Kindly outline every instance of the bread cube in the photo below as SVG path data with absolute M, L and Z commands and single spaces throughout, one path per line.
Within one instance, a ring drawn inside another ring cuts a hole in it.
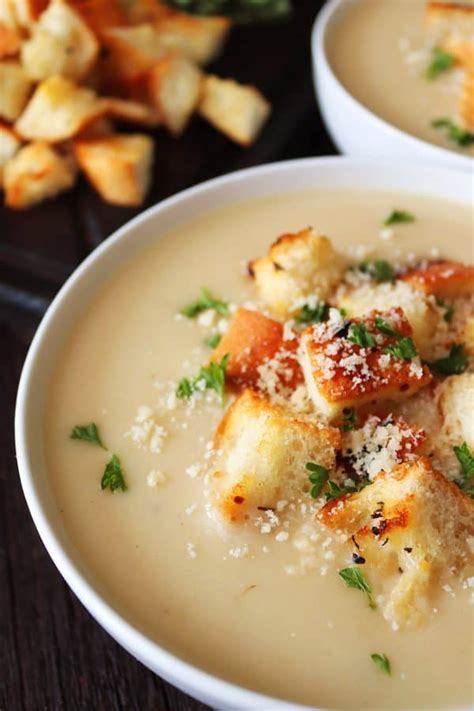
M 148 85 L 150 98 L 154 105 L 163 123 L 171 133 L 177 136 L 183 132 L 198 104 L 201 96 L 202 80 L 202 73 L 198 67 L 186 58 L 173 55 L 164 58 L 155 64 L 150 72 Z
M 105 45 L 111 54 L 111 62 L 115 72 L 125 78 L 131 79 L 147 72 L 152 68 L 156 61 L 166 55 L 169 51 L 162 43 L 154 26 L 148 23 L 144 23 L 136 26 L 115 27 L 104 30 L 102 37 Z
M 199 114 L 216 128 L 221 131 L 230 139 L 242 145 L 249 145 L 254 142 L 270 113 L 271 107 L 269 103 L 255 87 L 239 84 L 232 79 L 224 80 L 209 74 L 204 80 L 202 97 L 199 106 Z
M 240 308 L 235 314 L 226 332 L 211 356 L 212 361 L 220 362 L 223 356 L 228 353 L 230 357 L 226 372 L 226 383 L 235 390 L 250 388 L 265 390 L 265 374 L 262 370 L 262 365 L 273 366 L 276 389 L 293 389 L 304 380 L 297 358 L 297 351 L 299 339 L 295 336 L 285 339 L 283 325 L 258 312 Z
M 172 13 L 167 15 L 155 24 L 159 43 L 169 52 L 175 52 L 200 65 L 206 65 L 218 57 L 226 39 L 230 28 L 230 21 L 223 17 L 201 17 L 193 16 L 183 13 Z
M 0 59 L 18 54 L 21 43 L 21 36 L 16 30 L 7 26 L 0 21 Z
M 469 317 L 464 324 L 457 340 L 464 344 L 464 348 L 465 352 L 470 358 L 474 358 L 474 317 Z
M 131 2 L 123 3 L 124 10 L 126 14 L 127 20 L 133 24 L 150 23 L 155 24 L 166 17 L 175 14 L 171 7 L 165 3 L 160 2 L 160 0 L 134 0 Z
M 461 445 L 465 441 L 474 451 L 474 373 L 466 372 L 460 375 L 449 376 L 437 387 L 436 394 L 438 406 L 443 422 L 441 434 L 449 447 Z
M 45 142 L 35 142 L 22 147 L 4 166 L 4 177 L 5 202 L 7 206 L 17 209 L 24 209 L 30 207 L 69 189 L 73 186 L 76 178 L 76 171 L 74 165 L 69 158 L 63 156 Z
M 420 458 L 417 462 L 400 464 L 391 474 L 380 473 L 372 483 L 359 492 L 332 500 L 323 508 L 321 516 L 327 526 L 347 534 L 349 545 L 357 557 L 365 560 L 361 567 L 376 595 L 384 594 L 383 615 L 395 626 L 416 624 L 422 621 L 429 611 L 430 582 L 453 571 L 461 571 L 470 556 L 468 537 L 474 535 L 474 500 L 462 493 L 459 488 L 431 466 L 427 458 Z
M 28 100 L 33 84 L 23 68 L 18 63 L 10 61 L 1 61 L 0 66 L 0 117 L 10 121 L 15 121 L 22 111 Z
M 339 430 L 299 418 L 283 407 L 270 404 L 268 400 L 251 390 L 247 390 L 242 393 L 225 414 L 215 434 L 214 446 L 219 455 L 213 478 L 213 496 L 216 510 L 227 522 L 242 522 L 263 508 L 275 508 L 279 500 L 296 500 L 309 490 L 308 472 L 305 468 L 307 461 L 313 461 L 331 470 L 335 463 L 335 451 L 340 445 L 340 435 Z
M 426 21 L 428 30 L 433 42 L 447 52 L 454 55 L 458 61 L 464 65 L 468 70 L 473 71 L 474 61 L 474 8 L 473 4 L 455 2 L 451 3 L 444 1 L 428 2 L 426 10 Z
M 68 0 L 68 4 L 73 7 L 75 11 L 79 13 L 84 21 L 97 36 L 101 36 L 102 32 L 108 28 L 117 27 L 128 24 L 128 19 L 124 11 L 123 3 L 118 3 L 117 0 Z
M 20 140 L 11 127 L 6 124 L 0 123 L 0 188 L 2 188 L 3 182 L 3 173 L 5 164 L 12 158 L 19 149 L 21 144 Z
M 0 2 L 0 24 L 4 27 L 17 33 L 21 30 L 16 17 L 13 6 L 9 0 L 5 0 L 7 1 Z
M 91 183 L 105 201 L 118 205 L 137 206 L 143 202 L 150 183 L 154 147 L 152 138 L 146 135 L 138 134 L 127 134 L 125 135 L 114 135 L 93 139 L 80 139 L 75 141 L 75 152 L 78 163 Z
M 159 124 L 159 119 L 157 113 L 152 108 L 145 104 L 140 102 L 121 99 L 117 98 L 107 97 L 102 100 L 102 104 L 105 117 L 111 117 L 120 121 L 128 123 L 140 124 L 146 126 L 155 126 Z
M 49 0 L 2 0 L 2 4 L 10 4 L 14 16 L 17 24 L 21 27 L 26 28 L 30 28 L 36 21 L 48 4 Z
M 429 383 L 432 377 L 428 368 L 422 365 L 418 355 L 407 360 L 386 351 L 399 345 L 401 338 L 411 338 L 412 330 L 401 309 L 396 308 L 386 312 L 374 311 L 366 317 L 346 323 L 335 309 L 330 310 L 331 319 L 327 322 L 311 326 L 304 331 L 301 338 L 300 358 L 309 394 L 317 411 L 330 420 L 338 417 L 345 408 L 358 408 L 369 403 L 373 404 L 385 401 L 395 401 L 409 397 Z M 365 347 L 351 341 L 353 330 L 362 327 L 373 340 L 373 346 Z M 386 335 L 377 328 L 375 320 L 378 316 L 386 321 L 399 336 Z
M 322 300 L 326 299 L 333 291 L 339 282 L 346 267 L 346 262 L 334 249 L 328 238 L 317 234 L 311 227 L 296 233 L 284 234 L 273 243 L 265 256 L 250 262 L 249 271 L 255 282 L 262 299 L 278 317 L 286 318 L 300 310 L 305 299 L 313 295 Z
M 408 271 L 400 278 L 408 283 L 414 288 L 429 294 L 433 294 L 439 298 L 454 298 L 460 296 L 472 294 L 474 291 L 474 266 L 452 261 L 437 261 Z
M 404 314 L 409 322 L 413 332 L 413 339 L 422 358 L 427 359 L 432 358 L 432 340 L 441 320 L 441 315 L 435 304 L 433 297 L 420 293 L 408 283 L 398 280 L 394 283 L 365 284 L 344 294 L 338 301 L 338 306 L 346 310 L 348 317 L 361 317 L 367 315 L 373 310 L 385 311 L 398 306 L 403 309 Z
M 459 110 L 461 123 L 464 128 L 469 131 L 474 131 L 474 73 L 466 72 L 464 78 L 462 91 L 460 99 Z

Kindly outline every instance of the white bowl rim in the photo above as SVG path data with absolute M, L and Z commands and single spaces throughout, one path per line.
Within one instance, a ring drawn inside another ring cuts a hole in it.
M 107 238 L 85 258 L 69 277 L 54 298 L 43 317 L 33 338 L 24 363 L 20 379 L 15 410 L 15 443 L 18 467 L 23 492 L 36 529 L 51 559 L 68 585 L 95 620 L 125 649 L 148 668 L 174 685 L 208 704 L 225 703 L 232 699 L 232 708 L 258 711 L 317 711 L 316 707 L 311 707 L 265 695 L 227 681 L 185 661 L 165 649 L 142 633 L 116 611 L 100 594 L 69 556 L 51 522 L 38 494 L 28 453 L 27 421 L 28 397 L 32 384 L 36 356 L 61 303 L 93 263 L 103 254 L 112 249 L 129 231 L 185 199 L 205 193 L 219 187 L 262 174 L 269 177 L 273 174 L 314 166 L 323 169 L 331 164 L 347 165 L 359 169 L 379 166 L 381 158 L 364 159 L 342 156 L 329 156 L 298 159 L 265 164 L 228 173 L 190 187 L 150 207 L 133 218 Z M 463 181 L 468 180 L 467 174 L 458 168 L 418 164 L 408 161 L 391 161 L 392 168 L 431 175 L 435 172 L 449 174 Z M 418 194 L 416 190 L 407 187 L 407 192 Z
M 417 137 L 399 128 L 379 116 L 364 105 L 344 86 L 334 72 L 328 58 L 326 50 L 326 34 L 329 24 L 334 16 L 348 0 L 326 0 L 315 20 L 311 35 L 312 52 L 315 64 L 320 62 L 322 71 L 326 72 L 345 99 L 355 107 L 363 114 L 366 120 L 379 129 L 383 129 L 397 139 L 406 141 L 408 145 L 418 150 L 431 151 L 438 164 L 449 167 L 448 160 L 452 167 L 455 161 L 459 162 L 458 168 L 463 167 L 473 169 L 474 159 Z

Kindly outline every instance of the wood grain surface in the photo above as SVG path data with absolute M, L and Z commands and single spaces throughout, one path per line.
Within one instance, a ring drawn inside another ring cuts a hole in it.
M 93 711 L 202 711 L 207 708 L 161 680 L 127 654 L 101 629 L 72 594 L 50 560 L 34 528 L 21 491 L 14 452 L 13 419 L 17 384 L 28 346 L 48 303 L 73 269 L 96 246 L 138 211 L 105 205 L 83 180 L 74 191 L 26 212 L 13 212 L 0 207 L 0 345 L 1 351 L 0 388 L 2 425 L 0 429 L 0 711 L 82 710 Z M 181 139 L 175 140 L 163 132 L 157 133 L 153 186 L 145 207 L 197 182 L 245 167 L 278 160 L 335 153 L 334 148 L 325 132 L 315 102 L 311 75 L 310 30 L 322 0 L 294 0 L 295 11 L 291 19 L 281 24 L 235 28 L 222 57 L 212 68 L 217 74 L 256 84 L 269 98 L 275 109 L 257 144 L 247 150 L 234 145 L 197 117 Z

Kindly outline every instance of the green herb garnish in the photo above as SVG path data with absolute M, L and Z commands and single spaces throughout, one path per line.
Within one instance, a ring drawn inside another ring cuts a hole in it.
M 462 479 L 455 482 L 463 492 L 472 497 L 474 497 L 474 457 L 469 447 L 465 441 L 462 445 L 453 447 L 453 451 L 461 466 Z
M 387 675 L 391 675 L 391 666 L 388 657 L 384 654 L 373 653 L 370 656 L 373 662 Z
M 350 409 L 343 412 L 343 422 L 342 427 L 343 431 L 351 431 L 355 429 L 357 425 L 357 421 L 358 417 L 357 413 L 354 409 Z
M 378 330 L 385 335 L 398 338 L 401 337 L 401 334 L 394 330 L 388 322 L 382 318 L 377 316 L 375 319 L 375 324 Z
M 179 381 L 176 391 L 176 396 L 180 399 L 188 399 L 192 396 L 194 389 L 192 382 L 188 378 L 184 377 Z
M 167 3 L 173 8 L 193 14 L 208 16 L 211 15 L 217 15 L 230 17 L 234 22 L 247 23 L 283 19 L 288 16 L 291 11 L 291 0 L 167 0 Z
M 385 226 L 389 226 L 394 224 L 411 223 L 415 221 L 415 216 L 411 213 L 407 211 L 400 210 L 394 209 L 385 220 L 384 223 Z
M 395 273 L 391 265 L 386 260 L 380 259 L 372 262 L 366 261 L 359 264 L 358 269 L 363 273 L 368 274 L 371 278 L 380 283 L 384 282 L 393 281 L 395 278 Z
M 375 346 L 375 340 L 372 334 L 369 332 L 364 324 L 355 324 L 351 324 L 348 337 L 348 340 L 362 347 L 366 348 L 370 348 Z
M 219 363 L 213 362 L 206 366 L 202 366 L 199 372 L 193 379 L 183 378 L 179 381 L 176 391 L 177 397 L 181 399 L 189 399 L 194 392 L 209 389 L 214 390 L 220 398 L 222 403 L 224 403 L 225 377 L 225 370 L 228 364 L 230 358 L 230 354 L 225 354 Z
M 448 138 L 459 145 L 459 146 L 464 148 L 469 146 L 474 143 L 474 133 L 464 129 L 458 126 L 448 118 L 439 118 L 431 121 L 431 126 L 437 129 L 446 129 L 446 134 Z
M 213 349 L 217 347 L 218 346 L 220 342 L 222 337 L 220 333 L 216 333 L 205 339 L 205 345 Z
M 360 590 L 366 594 L 368 599 L 369 605 L 372 609 L 376 609 L 376 604 L 373 598 L 372 589 L 359 567 L 349 567 L 339 571 L 339 574 L 349 588 L 354 588 Z
M 445 313 L 443 315 L 443 319 L 448 323 L 450 323 L 453 317 L 454 313 L 454 308 L 452 305 L 448 305 L 442 299 L 438 298 L 436 298 L 436 302 L 438 306 L 445 309 Z
M 450 351 L 449 355 L 428 364 L 429 368 L 437 374 L 448 375 L 456 375 L 464 373 L 468 365 L 468 359 L 464 351 L 464 344 L 453 344 Z
M 100 447 L 105 450 L 107 450 L 100 437 L 97 426 L 94 422 L 84 426 L 75 426 L 72 430 L 70 436 L 71 439 L 80 440 L 92 444 L 96 445 Z
M 325 494 L 326 500 L 327 502 L 339 497 L 340 496 L 355 493 L 361 490 L 371 483 L 368 479 L 361 479 L 356 485 L 352 486 L 341 486 L 335 482 L 331 480 L 328 481 L 328 490 Z
M 123 472 L 119 458 L 114 453 L 106 466 L 101 481 L 101 489 L 104 490 L 110 488 L 111 492 L 114 492 L 118 490 L 125 491 L 127 490 L 127 486 L 125 482 Z
M 329 474 L 328 469 L 321 465 L 319 465 L 313 462 L 307 462 L 305 466 L 310 473 L 308 478 L 312 485 L 310 492 L 311 497 L 316 499 L 320 494 L 325 484 L 328 480 Z
M 329 315 L 329 305 L 320 300 L 313 308 L 308 304 L 304 305 L 299 313 L 296 317 L 296 321 L 299 323 L 320 323 L 327 320 Z
M 442 73 L 450 69 L 454 65 L 455 59 L 454 55 L 443 50 L 438 47 L 434 47 L 432 50 L 432 60 L 425 73 L 425 77 L 429 80 L 432 80 L 436 78 Z
M 382 351 L 402 360 L 410 360 L 414 358 L 418 355 L 415 345 L 411 337 L 399 336 L 397 342 L 384 348 Z
M 209 309 L 213 309 L 223 316 L 229 316 L 229 309 L 226 303 L 212 296 L 210 292 L 206 288 L 202 288 L 199 297 L 197 301 L 183 308 L 180 312 L 181 314 L 190 319 L 194 318 L 202 312 Z

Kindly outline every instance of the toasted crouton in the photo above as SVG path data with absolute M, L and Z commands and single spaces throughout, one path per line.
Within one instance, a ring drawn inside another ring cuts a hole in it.
M 21 36 L 16 30 L 5 25 L 0 22 L 0 59 L 18 54 L 21 43 Z
M 474 373 L 463 373 L 465 374 L 451 376 L 445 379 L 438 387 L 436 393 L 438 405 L 443 422 L 441 435 L 449 447 L 460 445 L 465 441 L 470 448 L 474 449 Z
M 269 103 L 255 87 L 241 85 L 230 79 L 226 80 L 210 75 L 204 79 L 202 97 L 199 107 L 199 114 L 232 140 L 242 145 L 249 145 L 254 142 L 270 113 L 271 107 Z
M 284 330 L 282 324 L 269 318 L 258 312 L 240 308 L 235 314 L 227 330 L 210 358 L 218 363 L 227 352 L 230 356 L 226 372 L 226 383 L 236 391 L 249 387 L 263 390 L 263 378 L 262 365 L 275 363 L 275 378 L 279 387 L 293 389 L 303 380 L 302 372 L 296 357 L 298 342 L 296 335 L 284 340 Z
M 50 146 L 43 142 L 29 143 L 19 150 L 6 164 L 4 170 L 4 178 L 5 200 L 7 206 L 18 209 L 28 208 L 72 187 L 75 181 L 76 171 L 73 163 Z
M 128 19 L 122 6 L 117 0 L 68 0 L 68 4 L 78 12 L 86 23 L 97 36 L 101 36 L 102 32 L 107 29 L 128 24 Z
M 117 27 L 106 29 L 103 33 L 103 42 L 111 54 L 111 61 L 116 73 L 130 79 L 141 75 L 149 71 L 153 66 L 155 62 L 167 54 L 168 50 L 161 42 L 155 27 L 147 22 L 139 25 L 128 27 Z
M 202 82 L 202 73 L 197 66 L 185 58 L 174 55 L 164 58 L 155 64 L 151 70 L 149 77 L 149 95 L 164 125 L 175 135 L 180 135 L 186 127 L 192 114 L 200 101 Z
M 78 162 L 85 174 L 104 200 L 113 204 L 133 206 L 140 205 L 143 201 L 149 186 L 153 156 L 153 140 L 148 136 L 140 134 L 129 134 L 107 136 L 95 139 L 75 141 L 75 151 Z
M 128 20 L 133 24 L 151 23 L 155 24 L 166 17 L 175 14 L 173 10 L 167 5 L 157 0 L 133 0 L 132 2 L 124 3 L 124 8 Z
M 242 521 L 260 508 L 274 508 L 279 500 L 293 500 L 299 498 L 308 488 L 308 473 L 304 465 L 310 460 L 330 469 L 335 465 L 335 451 L 340 445 L 340 434 L 338 430 L 297 418 L 283 407 L 272 405 L 263 397 L 250 390 L 245 390 L 229 409 L 218 427 L 214 440 L 214 449 L 220 453 L 213 478 L 216 510 L 229 522 Z
M 443 575 L 462 570 L 470 554 L 467 539 L 474 534 L 474 502 L 430 465 L 428 459 L 420 458 L 417 462 L 400 464 L 391 474 L 380 473 L 373 483 L 357 493 L 332 500 L 322 509 L 322 519 L 327 526 L 346 533 L 349 544 L 364 562 L 362 567 L 376 595 L 383 594 L 386 601 L 383 606 L 384 617 L 394 625 L 419 623 L 427 612 L 431 582 Z
M 367 317 L 346 324 L 336 309 L 330 309 L 330 321 L 307 328 L 301 338 L 300 357 L 308 391 L 316 410 L 332 421 L 346 408 L 358 408 L 368 403 L 379 403 L 385 401 L 396 401 L 410 396 L 428 384 L 432 378 L 429 369 L 422 365 L 418 355 L 407 360 L 386 351 L 399 345 L 401 338 L 408 339 L 412 336 L 412 330 L 401 309 L 393 309 L 387 312 L 374 311 Z M 353 341 L 356 328 L 362 328 L 373 340 L 373 346 L 364 347 Z M 398 335 L 391 336 L 379 331 L 375 323 L 377 315 L 387 322 Z
M 263 300 L 277 316 L 284 318 L 300 310 L 305 300 L 312 295 L 324 300 L 329 296 L 339 282 L 345 267 L 345 260 L 334 249 L 329 239 L 309 228 L 293 234 L 284 234 L 272 244 L 266 256 L 252 261 L 249 265 L 249 271 L 255 280 L 258 289 Z
M 6 124 L 0 123 L 0 189 L 3 184 L 3 173 L 5 164 L 13 157 L 20 147 L 21 143 L 20 140 L 11 127 Z
M 454 55 L 456 59 L 473 72 L 474 66 L 474 6 L 470 4 L 457 2 L 436 1 L 427 3 L 426 17 L 428 30 L 434 42 L 444 50 Z
M 464 343 L 464 348 L 465 352 L 470 358 L 474 358 L 474 317 L 469 317 L 464 324 L 461 331 L 459 335 L 458 342 Z
M 0 117 L 10 121 L 15 121 L 22 111 L 27 102 L 33 84 L 24 70 L 18 63 L 8 61 L 0 62 Z
M 462 91 L 460 99 L 459 110 L 461 123 L 464 128 L 469 131 L 474 131 L 474 73 L 466 72 L 464 78 Z
M 464 295 L 472 294 L 474 291 L 474 266 L 451 261 L 428 262 L 428 265 L 410 270 L 400 277 L 414 288 L 429 294 L 433 294 L 440 298 L 453 298 Z
M 149 126 L 158 126 L 159 120 L 157 113 L 150 107 L 144 103 L 109 97 L 102 100 L 102 104 L 104 112 L 104 116 L 109 116 L 120 121 Z
M 0 4 L 0 24 L 6 28 L 15 32 L 16 33 L 20 32 L 21 29 L 16 17 L 13 6 L 10 2 L 10 0 L 3 0 Z
M 36 21 L 48 4 L 50 0 L 2 0 L 2 3 L 10 4 L 14 15 L 19 26 L 24 28 L 28 28 Z
M 394 283 L 365 284 L 344 294 L 338 301 L 338 306 L 346 311 L 349 317 L 362 317 L 374 310 L 385 311 L 397 306 L 403 309 L 405 316 L 408 320 L 413 332 L 413 339 L 422 358 L 427 359 L 432 357 L 432 339 L 441 320 L 441 315 L 432 296 L 421 294 L 408 283 L 398 280 Z
M 156 25 L 159 42 L 168 52 L 176 52 L 196 63 L 204 66 L 217 58 L 227 37 L 230 27 L 230 21 L 223 17 L 200 17 L 192 16 L 182 13 L 172 13 L 162 18 Z
M 57 142 L 66 140 L 74 136 L 88 124 L 104 113 L 103 105 L 94 92 L 86 88 L 78 86 L 69 80 L 59 76 L 53 76 L 40 83 L 30 101 L 16 124 L 16 129 L 20 135 L 27 139 L 36 139 Z

